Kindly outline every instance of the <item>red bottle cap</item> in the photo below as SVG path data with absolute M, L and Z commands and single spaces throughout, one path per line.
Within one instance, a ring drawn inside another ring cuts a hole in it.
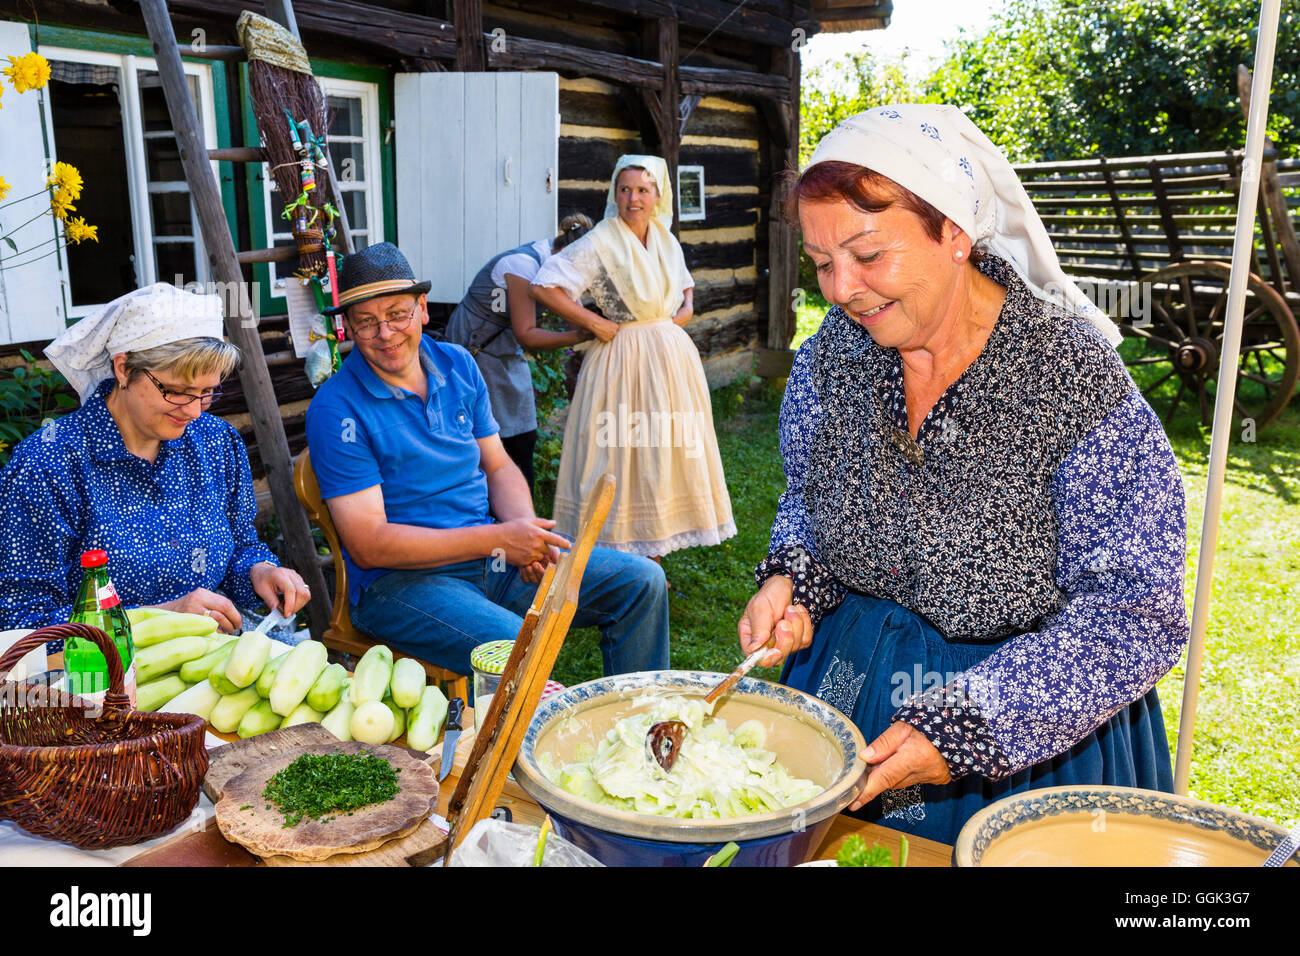
M 83 568 L 91 568 L 106 565 L 108 556 L 105 550 L 91 550 L 84 552 L 81 556 L 80 563 Z

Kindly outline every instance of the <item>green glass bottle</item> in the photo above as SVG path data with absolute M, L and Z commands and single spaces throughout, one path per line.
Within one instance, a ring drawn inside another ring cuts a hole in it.
M 134 708 L 136 698 L 135 683 L 134 650 L 129 620 L 109 577 L 106 551 L 90 550 L 81 555 L 83 578 L 71 616 L 71 622 L 84 624 L 102 629 L 115 643 L 125 671 L 125 690 Z M 68 677 L 69 690 L 78 696 L 92 697 L 103 694 L 108 688 L 107 663 L 98 646 L 89 640 L 73 638 L 66 641 L 64 651 L 64 669 Z

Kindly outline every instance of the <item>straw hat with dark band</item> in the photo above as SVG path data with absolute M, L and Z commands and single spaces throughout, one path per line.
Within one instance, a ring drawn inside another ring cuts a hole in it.
M 346 256 L 339 274 L 339 305 L 325 310 L 326 314 L 335 315 L 343 313 L 347 307 L 377 297 L 395 295 L 426 295 L 432 286 L 430 281 L 416 282 L 409 262 L 394 244 L 384 241 Z

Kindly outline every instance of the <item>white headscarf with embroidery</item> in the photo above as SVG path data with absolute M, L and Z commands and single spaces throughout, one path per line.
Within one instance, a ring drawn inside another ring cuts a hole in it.
M 592 243 L 603 266 L 629 313 L 639 320 L 661 320 L 671 318 L 682 304 L 684 288 L 681 277 L 687 273 L 680 245 L 670 231 L 673 216 L 672 193 L 667 164 L 661 157 L 629 154 L 620 157 L 612 174 L 604 218 L 585 237 Z M 644 245 L 619 216 L 616 200 L 619 173 L 629 167 L 641 167 L 654 179 L 660 195 L 648 228 Z
M 112 376 L 112 357 L 118 354 L 145 350 L 185 339 L 198 337 L 223 338 L 223 301 L 219 295 L 201 295 L 183 290 L 167 283 L 157 283 L 123 295 L 70 327 L 44 350 L 45 354 L 75 389 L 84 405 L 102 380 Z
M 1043 224 L 1013 168 L 1000 151 L 960 109 L 950 105 L 900 104 L 874 108 L 843 121 L 820 141 L 807 166 L 832 160 L 863 166 L 886 177 L 933 205 L 970 237 L 972 243 L 1006 260 L 1036 296 L 1084 316 L 1114 346 L 1123 339 L 1116 324 L 1089 299 L 1062 269 Z

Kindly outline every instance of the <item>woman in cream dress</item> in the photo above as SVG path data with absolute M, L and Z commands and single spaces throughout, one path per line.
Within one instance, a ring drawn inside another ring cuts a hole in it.
M 558 532 L 575 535 L 583 502 L 603 473 L 611 472 L 618 481 L 615 502 L 598 542 L 605 547 L 655 557 L 686 547 L 718 543 L 736 533 L 713 426 L 709 392 L 697 349 L 683 327 L 693 315 L 693 283 L 676 238 L 671 234 L 672 198 L 666 163 L 656 156 L 621 156 L 614 170 L 604 219 L 582 238 L 546 261 L 532 282 L 533 296 L 546 308 L 597 336 L 582 365 L 566 426 L 554 508 Z M 604 317 L 580 305 L 584 293 L 591 295 Z

